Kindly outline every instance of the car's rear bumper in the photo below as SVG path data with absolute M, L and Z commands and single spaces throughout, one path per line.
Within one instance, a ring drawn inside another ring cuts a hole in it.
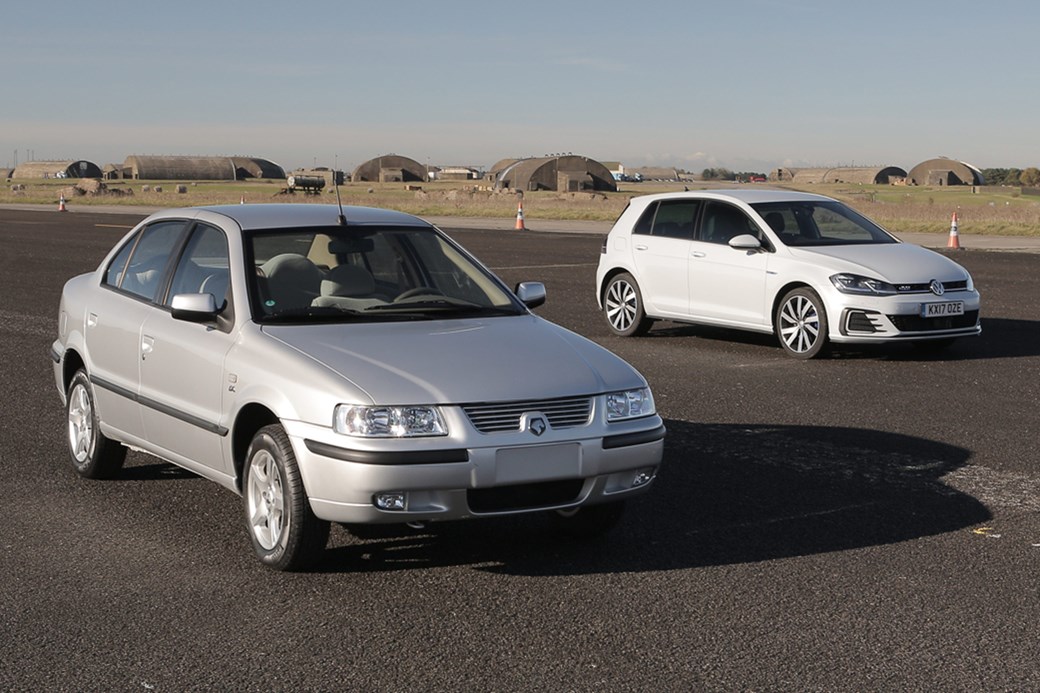
M 626 426 L 622 432 L 603 437 L 563 439 L 520 445 L 430 448 L 411 445 L 411 450 L 362 451 L 305 436 L 290 435 L 313 511 L 321 519 L 345 523 L 395 523 L 457 519 L 569 508 L 617 500 L 645 492 L 651 486 L 662 457 L 665 430 L 659 416 L 641 420 L 638 427 Z M 404 508 L 388 511 L 376 504 L 382 494 L 402 494 Z

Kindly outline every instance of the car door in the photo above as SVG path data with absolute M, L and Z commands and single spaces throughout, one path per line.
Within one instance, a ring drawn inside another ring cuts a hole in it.
M 223 394 L 228 385 L 224 377 L 224 359 L 233 344 L 228 245 L 224 232 L 214 226 L 199 224 L 192 229 L 161 302 L 149 314 L 141 329 L 140 368 L 140 395 L 144 428 L 149 441 L 181 464 L 205 473 L 209 470 L 230 474 L 230 464 L 222 456 L 222 439 L 228 432 L 222 409 Z M 213 293 L 217 307 L 223 306 L 218 320 L 199 323 L 174 318 L 169 307 L 174 296 L 182 293 Z
M 633 229 L 631 240 L 633 251 L 633 262 L 636 268 L 638 282 L 647 312 L 656 317 L 683 317 L 688 314 L 689 306 L 688 260 L 697 211 L 700 205 L 700 200 L 679 199 L 661 201 L 648 207 Z
M 119 433 L 118 438 L 138 441 L 144 437 L 144 429 L 138 402 L 140 371 L 140 346 L 141 328 L 150 312 L 171 254 L 178 243 L 185 225 L 183 220 L 157 222 L 145 227 L 129 239 L 113 258 L 103 274 L 96 301 L 91 302 L 84 317 L 87 359 L 89 375 L 93 384 L 102 426 Z
M 770 322 L 766 293 L 769 265 L 773 253 L 768 241 L 755 222 L 741 209 L 724 201 L 706 201 L 695 238 L 691 245 L 689 269 L 690 309 L 693 316 L 715 323 L 761 328 Z M 765 246 L 757 250 L 738 249 L 727 245 L 731 239 L 742 234 L 755 235 Z

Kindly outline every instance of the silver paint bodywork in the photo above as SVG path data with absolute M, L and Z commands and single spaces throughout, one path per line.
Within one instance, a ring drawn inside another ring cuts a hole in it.
M 475 515 L 467 503 L 468 490 L 581 479 L 581 492 L 566 501 L 503 512 L 567 508 L 619 499 L 648 490 L 650 483 L 632 484 L 637 473 L 654 473 L 662 458 L 664 429 L 659 415 L 607 423 L 605 394 L 647 386 L 643 377 L 624 361 L 590 341 L 523 310 L 518 315 L 309 325 L 265 324 L 252 318 L 247 277 L 256 271 L 245 260 L 243 233 L 263 229 L 335 225 L 339 208 L 321 205 L 239 205 L 160 211 L 133 230 L 166 218 L 203 222 L 226 233 L 230 262 L 230 303 L 224 323 L 174 318 L 175 310 L 206 312 L 208 294 L 181 295 L 166 308 L 103 285 L 104 274 L 122 241 L 94 272 L 73 278 L 64 287 L 59 314 L 59 335 L 52 348 L 55 383 L 63 401 L 74 370 L 81 365 L 90 376 L 103 435 L 186 468 L 241 494 L 242 463 L 249 436 L 262 423 L 280 422 L 289 436 L 314 513 L 321 519 L 342 522 L 399 522 L 464 518 Z M 448 436 L 411 438 L 358 438 L 335 432 L 332 411 L 340 403 L 367 405 L 438 405 L 445 420 Z M 515 431 L 480 433 L 462 411 L 461 404 L 549 400 L 577 396 L 591 397 L 591 415 L 586 425 L 535 432 L 527 423 L 541 414 L 534 408 Z M 431 228 L 418 218 L 394 212 L 347 207 L 347 224 Z M 394 512 L 375 507 L 372 495 L 390 491 L 409 493 L 408 509 Z M 524 289 L 538 300 L 540 287 Z

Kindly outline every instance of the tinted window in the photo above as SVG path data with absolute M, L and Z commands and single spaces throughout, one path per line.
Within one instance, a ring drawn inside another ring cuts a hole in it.
M 842 203 L 830 200 L 818 201 L 800 201 L 759 203 L 751 205 L 773 230 L 784 244 L 794 246 L 806 246 L 885 243 L 897 242 L 892 236 L 868 219 Z
M 694 222 L 701 202 L 697 200 L 663 200 L 648 207 L 633 228 L 633 232 L 638 234 L 685 239 L 691 239 L 693 235 Z
M 759 237 L 759 229 L 741 209 L 725 203 L 714 201 L 709 201 L 706 206 L 700 230 L 700 240 L 711 243 L 728 244 L 731 239 L 739 235 L 748 234 Z
M 158 289 L 166 266 L 180 238 L 185 222 L 181 221 L 166 221 L 152 224 L 141 231 L 127 246 L 130 250 L 129 262 L 123 271 L 119 272 L 118 267 L 124 256 L 124 251 L 120 251 L 106 273 L 106 282 L 118 287 L 122 290 L 150 300 L 154 298 Z
M 229 257 L 226 239 L 223 232 L 213 227 L 201 225 L 194 230 L 175 271 L 165 304 L 169 305 L 173 295 L 187 293 L 212 293 L 219 307 L 224 303 L 229 285 Z

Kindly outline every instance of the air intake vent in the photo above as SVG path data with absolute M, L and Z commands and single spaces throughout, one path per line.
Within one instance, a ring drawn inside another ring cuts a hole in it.
M 463 409 L 476 429 L 483 433 L 490 433 L 520 430 L 520 421 L 523 414 L 533 412 L 540 412 L 546 416 L 551 427 L 555 429 L 579 427 L 589 424 L 592 408 L 592 397 L 587 397 L 546 400 L 535 400 L 499 403 L 463 405 Z

